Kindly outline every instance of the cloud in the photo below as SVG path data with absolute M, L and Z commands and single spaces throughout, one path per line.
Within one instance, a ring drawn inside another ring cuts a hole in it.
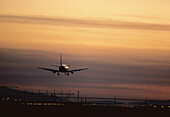
M 25 23 L 42 24 L 50 25 L 67 26 L 82 27 L 99 28 L 110 28 L 125 29 L 146 30 L 163 31 L 170 31 L 170 25 L 168 24 L 156 24 L 152 23 L 134 22 L 123 21 L 105 20 L 98 20 L 92 19 L 94 20 L 84 19 L 76 19 L 72 18 L 60 17 L 53 18 L 47 17 L 29 16 L 24 16 L 6 15 L 0 15 L 0 21 L 8 22 Z

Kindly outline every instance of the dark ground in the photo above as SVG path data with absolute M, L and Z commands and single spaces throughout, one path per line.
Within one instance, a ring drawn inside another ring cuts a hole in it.
M 122 107 L 101 106 L 91 106 L 75 105 L 57 106 L 29 106 L 14 104 L 0 104 L 0 111 L 1 115 L 4 115 L 4 117 L 15 117 L 20 116 L 24 117 L 27 116 L 32 117 L 36 116 L 41 117 L 39 116 L 56 117 L 58 116 L 63 117 L 67 116 L 76 117 L 86 117 L 90 116 L 97 117 L 99 116 L 104 117 L 145 117 L 170 117 L 170 109 L 168 108 L 163 108 L 143 107 L 138 108 Z

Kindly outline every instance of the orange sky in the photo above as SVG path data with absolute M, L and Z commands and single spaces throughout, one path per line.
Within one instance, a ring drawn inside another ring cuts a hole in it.
M 168 49 L 169 51 L 169 40 L 170 36 L 168 35 L 170 28 L 169 20 L 170 14 L 169 15 L 170 7 L 169 9 L 170 2 L 167 0 L 119 0 L 115 1 L 107 0 L 92 0 L 94 1 L 88 0 L 85 1 L 81 0 L 48 0 L 50 1 L 42 0 L 28 0 L 30 1 L 22 0 L 1 0 L 0 8 L 0 23 L 1 27 L 0 31 L 2 35 L 1 36 L 1 43 L 0 47 L 12 47 L 16 45 L 22 48 L 21 46 L 26 47 L 25 45 L 37 45 L 41 50 L 44 43 L 52 44 L 54 43 L 62 45 L 62 44 L 71 46 L 72 44 L 77 46 L 81 45 L 96 46 L 108 46 L 115 47 L 136 48 L 163 49 L 163 50 Z M 6 17 L 3 15 L 14 16 L 19 16 L 17 17 Z M 12 43 L 14 39 L 16 43 Z

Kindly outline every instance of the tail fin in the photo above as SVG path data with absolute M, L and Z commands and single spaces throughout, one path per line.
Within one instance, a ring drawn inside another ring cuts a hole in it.
M 62 58 L 62 54 L 60 52 L 60 64 L 62 67 L 62 61 L 63 63 Z

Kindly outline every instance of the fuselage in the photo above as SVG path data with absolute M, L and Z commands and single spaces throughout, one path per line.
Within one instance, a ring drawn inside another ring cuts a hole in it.
M 66 65 L 62 64 L 63 65 L 59 66 L 59 70 L 62 72 L 64 72 L 68 70 L 70 68 Z

